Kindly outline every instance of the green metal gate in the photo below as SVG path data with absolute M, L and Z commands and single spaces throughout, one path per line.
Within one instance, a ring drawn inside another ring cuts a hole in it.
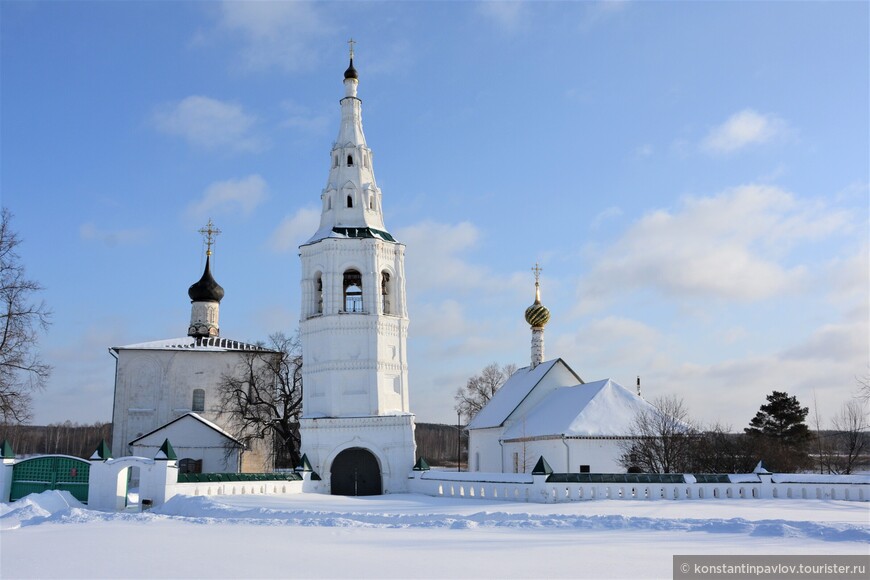
M 10 501 L 14 501 L 32 493 L 38 493 L 48 490 L 65 490 L 70 492 L 75 498 L 84 503 L 88 501 L 88 487 L 90 463 L 84 460 L 68 456 L 42 456 L 24 460 L 15 464 L 13 468 L 13 476 L 10 497 Z

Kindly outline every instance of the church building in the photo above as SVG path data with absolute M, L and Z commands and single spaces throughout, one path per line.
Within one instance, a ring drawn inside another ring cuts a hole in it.
M 361 101 L 357 96 L 358 74 L 354 66 L 351 42 L 350 64 L 344 74 L 344 96 L 340 101 L 341 121 L 338 136 L 329 154 L 329 175 L 321 194 L 321 223 L 313 236 L 299 247 L 302 268 L 300 326 L 303 355 L 303 415 L 300 421 L 302 451 L 332 494 L 366 495 L 406 491 L 408 475 L 415 461 L 414 416 L 409 410 L 408 371 L 406 342 L 409 322 L 405 294 L 404 245 L 393 238 L 384 224 L 381 192 L 374 177 L 372 150 L 367 146 L 361 120 Z
M 550 318 L 549 310 L 541 303 L 539 276 L 541 269 L 535 266 L 535 301 L 524 313 L 532 331 L 531 364 L 516 371 L 494 395 L 488 403 L 469 423 L 469 471 L 529 473 L 540 457 L 544 457 L 555 472 L 564 473 L 618 473 L 627 471 L 618 461 L 623 452 L 622 443 L 629 440 L 632 422 L 638 412 L 654 408 L 643 398 L 609 379 L 585 383 L 562 358 L 544 361 L 544 328 Z
M 219 307 L 225 291 L 212 276 L 210 265 L 214 236 L 220 233 L 209 220 L 208 226 L 199 231 L 207 236 L 208 246 L 204 271 L 200 280 L 190 286 L 191 316 L 187 336 L 109 348 L 116 361 L 113 415 L 113 451 L 116 456 L 135 456 L 154 457 L 165 439 L 170 439 L 179 459 L 179 466 L 183 472 L 263 472 L 271 469 L 271 455 L 266 441 L 254 448 L 247 448 L 232 435 L 233 430 L 229 417 L 218 414 L 219 386 L 224 375 L 235 372 L 244 357 L 254 355 L 267 356 L 274 352 L 262 347 L 220 337 Z

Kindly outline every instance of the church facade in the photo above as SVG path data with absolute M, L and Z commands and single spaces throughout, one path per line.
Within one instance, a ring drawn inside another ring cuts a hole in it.
M 625 468 L 620 462 L 624 443 L 633 440 L 629 436 L 635 416 L 642 411 L 654 412 L 653 407 L 641 397 L 609 379 L 585 383 L 562 358 L 544 361 L 544 328 L 550 318 L 549 310 L 541 303 L 539 278 L 540 269 L 536 266 L 535 301 L 524 313 L 532 332 L 530 365 L 517 370 L 469 423 L 469 470 L 483 472 L 530 473 L 539 457 L 544 457 L 555 472 L 564 473 L 625 473 Z
M 219 388 L 224 376 L 236 372 L 245 358 L 253 355 L 270 356 L 274 352 L 262 347 L 220 337 L 219 306 L 225 290 L 212 277 L 210 265 L 212 234 L 219 233 L 208 224 L 209 247 L 202 277 L 187 291 L 191 302 L 191 316 L 187 336 L 109 348 L 116 361 L 113 413 L 113 451 L 116 456 L 134 455 L 152 457 L 168 437 L 174 446 L 183 470 L 197 472 L 261 472 L 271 470 L 270 442 L 264 441 L 247 448 L 233 437 L 232 418 L 219 413 Z
M 414 418 L 409 409 L 407 349 L 406 344 L 409 320 L 405 295 L 404 245 L 393 238 L 384 224 L 381 193 L 373 171 L 373 153 L 366 143 L 361 119 L 361 100 L 357 97 L 358 79 L 351 50 L 350 65 L 344 75 L 344 96 L 341 100 L 341 126 L 329 156 L 329 175 L 321 196 L 321 216 L 318 231 L 298 249 L 302 265 L 300 327 L 303 355 L 303 416 L 300 421 L 302 451 L 332 494 L 364 495 L 406 491 L 408 475 L 415 461 Z

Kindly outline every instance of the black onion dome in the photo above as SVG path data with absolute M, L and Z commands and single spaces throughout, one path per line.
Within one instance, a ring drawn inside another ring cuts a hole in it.
M 188 294 L 192 302 L 200 302 L 205 301 L 216 302 L 220 302 L 224 295 L 224 290 L 214 279 L 210 271 L 210 258 L 207 257 L 204 273 L 199 281 L 189 287 Z
M 358 79 L 358 74 L 356 70 L 353 65 L 353 58 L 351 58 L 349 66 L 344 74 L 344 79 Z

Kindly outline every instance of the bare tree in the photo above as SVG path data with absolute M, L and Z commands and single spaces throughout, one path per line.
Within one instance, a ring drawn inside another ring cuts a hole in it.
M 454 397 L 455 403 L 455 410 L 468 422 L 486 405 L 495 393 L 517 369 L 516 365 L 510 364 L 500 366 L 496 363 L 491 363 L 482 370 L 480 374 L 470 377 L 465 386 L 458 389 Z
M 870 373 L 860 377 L 856 376 L 856 381 L 859 387 L 857 396 L 865 401 L 870 401 Z
M 851 474 L 861 456 L 870 448 L 870 423 L 868 419 L 866 404 L 862 401 L 854 399 L 845 403 L 838 414 L 834 417 L 832 423 L 835 431 L 836 451 L 832 463 L 836 472 L 846 474 Z
M 675 473 L 692 471 L 693 455 L 694 451 L 693 446 L 699 432 L 690 419 L 688 411 L 683 401 L 674 396 L 656 398 L 651 403 L 653 408 L 640 411 L 635 417 L 629 433 L 630 438 L 621 444 L 623 453 L 619 461 L 627 470 L 651 473 Z
M 730 427 L 715 423 L 702 429 L 693 440 L 690 466 L 692 471 L 698 473 L 745 473 L 751 471 L 758 461 L 747 444 L 747 435 L 740 433 L 733 433 Z
M 48 328 L 50 312 L 43 301 L 34 298 L 42 288 L 38 283 L 26 277 L 25 269 L 16 250 L 21 241 L 11 227 L 12 214 L 6 207 L 0 210 L 0 417 L 4 423 L 28 421 L 31 417 L 31 397 L 33 392 L 42 389 L 50 374 L 51 367 L 43 362 L 36 349 L 39 331 Z
M 246 353 L 235 369 L 222 377 L 219 392 L 218 414 L 229 419 L 235 437 L 248 447 L 258 441 L 273 442 L 270 451 L 276 467 L 294 467 L 300 463 L 300 447 L 299 420 L 302 410 L 302 360 L 301 345 L 298 334 L 288 338 L 282 333 L 275 333 L 269 337 L 268 347 L 264 346 L 262 350 Z

